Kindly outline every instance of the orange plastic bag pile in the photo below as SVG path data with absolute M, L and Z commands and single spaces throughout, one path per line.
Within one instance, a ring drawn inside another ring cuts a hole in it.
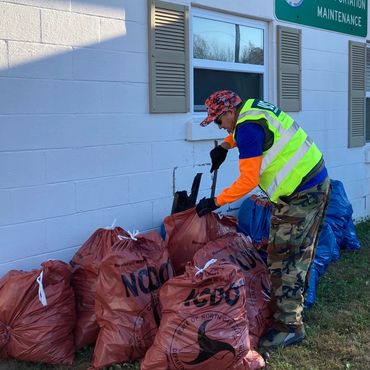
M 191 261 L 196 251 L 210 241 L 214 240 L 229 232 L 236 232 L 237 221 L 234 217 L 228 216 L 221 216 L 215 213 L 211 213 L 199 218 L 194 208 L 182 212 L 174 214 L 165 218 L 164 223 L 166 234 L 166 244 L 168 248 L 172 264 L 176 273 L 181 275 L 184 271 L 186 263 Z
M 249 322 L 249 331 L 252 349 L 256 347 L 260 338 L 268 327 L 271 319 L 270 304 L 270 297 L 271 281 L 269 275 L 268 269 L 257 250 L 253 245 L 251 239 L 240 233 L 230 233 L 210 242 L 196 253 L 194 257 L 194 263 L 197 265 L 203 265 L 209 260 L 213 258 L 228 261 L 232 263 L 241 269 L 244 275 L 246 292 L 246 309 Z
M 73 331 L 75 323 L 75 307 L 74 294 L 70 285 L 71 269 L 69 265 L 60 261 L 49 261 L 41 264 L 43 268 L 29 272 L 11 270 L 0 281 L 0 358 L 15 358 L 19 360 L 55 364 L 72 364 L 74 357 L 74 350 Z
M 237 370 L 258 369 L 264 367 L 264 361 L 258 353 L 250 348 L 248 321 L 245 309 L 246 291 L 244 274 L 235 266 L 229 263 L 210 260 L 203 269 L 187 265 L 185 274 L 169 280 L 160 290 L 160 301 L 162 309 L 162 320 L 153 345 L 148 351 L 141 365 L 141 370 L 170 370 L 174 369 L 191 370 L 224 370 L 233 369 Z
M 132 235 L 124 238 L 113 246 L 113 253 L 105 258 L 101 265 L 97 283 L 96 300 L 96 315 L 100 329 L 95 348 L 92 364 L 94 368 L 100 368 L 115 363 L 126 362 L 144 357 L 147 350 L 152 344 L 159 324 L 160 317 L 158 303 L 158 290 L 173 274 L 167 250 L 162 239 L 158 233 L 153 232 L 140 236 Z
M 77 321 L 75 331 L 75 344 L 78 349 L 95 342 L 99 331 L 99 328 L 96 322 L 95 307 L 96 282 L 101 261 L 106 256 L 112 251 L 112 246 L 119 240 L 118 236 L 123 234 L 127 235 L 122 228 L 118 227 L 111 229 L 105 229 L 101 228 L 95 231 L 91 236 L 81 247 L 76 253 L 72 259 L 71 264 L 73 268 L 72 285 L 75 291 L 76 299 Z

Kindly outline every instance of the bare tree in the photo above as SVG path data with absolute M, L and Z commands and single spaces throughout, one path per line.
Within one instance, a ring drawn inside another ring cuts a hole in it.
M 264 61 L 264 54 L 263 49 L 259 47 L 255 47 L 250 41 L 248 47 L 244 48 L 241 50 L 240 61 L 242 63 L 255 64 L 259 65 L 263 65 Z

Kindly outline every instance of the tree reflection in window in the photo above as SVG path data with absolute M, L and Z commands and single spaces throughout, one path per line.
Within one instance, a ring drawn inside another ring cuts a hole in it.
M 250 64 L 263 65 L 264 61 L 263 30 L 258 28 L 250 27 L 198 17 L 194 17 L 193 28 L 193 58 L 228 62 Z

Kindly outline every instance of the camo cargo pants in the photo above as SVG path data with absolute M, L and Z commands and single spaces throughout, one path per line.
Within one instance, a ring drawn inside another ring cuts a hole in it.
M 303 325 L 302 320 L 302 315 L 306 277 L 309 268 L 314 256 L 314 252 L 317 242 L 319 230 L 324 217 L 328 201 L 330 186 L 330 182 L 328 178 L 321 183 L 315 186 L 288 197 L 282 197 L 274 207 L 272 213 L 268 250 L 268 263 L 272 285 L 271 295 L 275 326 L 278 330 L 285 331 L 287 325 L 294 328 L 299 328 Z

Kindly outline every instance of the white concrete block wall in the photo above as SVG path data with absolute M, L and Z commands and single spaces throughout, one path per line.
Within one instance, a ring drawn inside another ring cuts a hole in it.
M 348 197 L 352 204 L 354 211 L 353 217 L 357 219 L 369 215 L 365 200 L 370 191 L 370 179 L 366 175 L 366 169 L 369 165 L 364 162 L 364 153 L 370 145 L 359 148 L 348 149 L 348 43 L 351 38 L 347 35 L 305 27 L 302 28 L 302 112 L 292 114 L 313 139 L 323 153 L 330 177 L 342 181 Z M 362 38 L 355 41 L 364 41 Z
M 157 229 L 171 209 L 174 190 L 190 190 L 195 173 L 204 172 L 199 197 L 209 196 L 211 183 L 209 151 L 214 145 L 213 140 L 185 141 L 187 124 L 196 117 L 192 114 L 148 114 L 147 0 L 8 0 L 0 2 L 0 205 L 0 275 L 13 268 L 31 269 L 50 258 L 69 261 L 79 246 L 99 227 L 110 226 L 114 221 L 123 228 L 144 230 Z M 370 213 L 369 187 L 365 186 L 363 180 L 370 181 L 369 165 L 363 165 L 363 148 L 347 150 L 348 36 L 303 27 L 303 111 L 294 115 L 319 145 L 325 154 L 330 173 L 343 182 L 353 204 L 356 218 Z M 269 45 L 275 46 L 275 25 L 273 7 L 269 0 L 250 0 L 246 8 L 244 0 L 231 0 L 227 6 L 229 10 L 272 22 Z M 217 192 L 232 183 L 238 175 L 237 151 L 229 153 L 227 162 L 218 173 Z M 225 5 L 224 0 L 198 0 L 199 4 L 222 9 Z M 275 66 L 269 66 L 272 97 L 276 96 Z M 240 201 L 223 208 L 235 214 Z M 177 3 L 191 5 L 190 1 L 172 0 Z M 276 50 L 269 50 L 273 62 Z
M 147 1 L 142 0 L 135 2 L 127 0 L 88 1 L 42 0 L 0 1 L 0 83 L 0 171 L 2 175 L 0 185 L 0 241 L 2 253 L 0 257 L 0 275 L 11 268 L 34 268 L 45 259 L 52 258 L 70 259 L 75 251 L 96 228 L 110 226 L 114 220 L 124 228 L 146 230 L 157 228 L 170 210 L 173 192 L 173 166 L 193 165 L 193 145 L 184 141 L 185 125 L 183 115 L 148 115 Z M 163 163 L 164 154 L 176 150 L 177 155 L 168 155 Z

